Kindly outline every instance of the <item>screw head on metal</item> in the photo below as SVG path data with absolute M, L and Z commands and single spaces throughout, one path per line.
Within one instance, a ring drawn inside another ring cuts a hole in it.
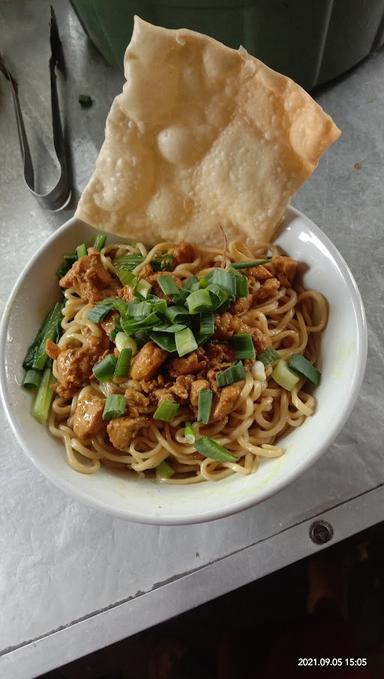
M 321 545 L 325 544 L 331 540 L 333 536 L 334 531 L 330 523 L 324 520 L 317 520 L 312 523 L 309 530 L 310 537 L 312 541 L 316 544 Z

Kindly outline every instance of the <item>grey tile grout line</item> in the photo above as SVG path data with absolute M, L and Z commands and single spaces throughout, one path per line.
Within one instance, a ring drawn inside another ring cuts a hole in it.
M 216 559 L 200 567 L 195 568 L 154 584 L 149 590 L 141 592 L 140 590 L 135 594 L 115 602 L 51 630 L 43 634 L 16 645 L 8 647 L 0 651 L 0 658 L 25 647 L 48 638 L 59 632 L 96 617 L 121 606 L 131 601 L 135 601 L 165 586 L 179 581 L 186 577 L 195 573 L 200 572 L 224 561 L 229 558 L 242 553 L 258 545 L 285 533 L 320 516 L 358 499 L 375 491 L 384 486 L 384 483 L 380 483 L 369 490 L 364 491 L 331 506 L 300 521 L 293 523 L 289 526 L 257 541 Z

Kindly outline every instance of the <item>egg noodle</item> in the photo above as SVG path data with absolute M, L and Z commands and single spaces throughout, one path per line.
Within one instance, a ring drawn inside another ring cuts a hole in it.
M 283 448 L 278 443 L 282 437 L 314 413 L 316 403 L 313 395 L 304 389 L 304 378 L 300 380 L 291 392 L 281 387 L 271 378 L 272 366 L 268 365 L 261 374 L 248 369 L 240 395 L 231 413 L 218 422 L 206 425 L 194 424 L 196 434 L 212 437 L 239 459 L 234 462 L 203 458 L 184 437 L 185 423 L 191 420 L 191 411 L 183 405 L 172 422 L 164 422 L 150 419 L 148 426 L 139 431 L 126 451 L 118 451 L 111 444 L 105 431 L 84 440 L 76 436 L 73 427 L 74 415 L 78 399 L 90 391 L 99 393 L 104 397 L 114 394 L 123 394 L 128 387 L 140 388 L 140 384 L 129 378 L 114 378 L 108 382 L 101 383 L 94 377 L 69 401 L 55 394 L 48 424 L 50 433 L 64 442 L 68 464 L 76 471 L 89 474 L 97 472 L 101 465 L 142 473 L 153 470 L 164 460 L 171 464 L 175 474 L 163 481 L 172 484 L 189 484 L 209 480 L 219 480 L 236 473 L 246 475 L 256 472 L 262 458 L 273 458 L 283 455 Z M 280 286 L 273 297 L 243 313 L 241 317 L 251 328 L 257 327 L 267 336 L 280 358 L 287 359 L 294 353 L 301 353 L 312 363 L 318 363 L 321 333 L 327 324 L 327 303 L 321 294 L 294 284 L 293 288 Z M 203 277 L 214 266 L 280 254 L 279 247 L 266 243 L 260 243 L 251 250 L 239 241 L 232 241 L 224 254 L 219 248 L 195 248 L 197 256 L 193 262 L 179 264 L 174 271 L 181 280 L 193 275 Z M 99 337 L 104 330 L 86 317 L 91 305 L 81 300 L 72 287 L 64 291 L 65 299 L 62 324 L 63 333 L 58 343 L 60 350 L 87 344 L 89 333 Z M 114 274 L 113 259 L 139 251 L 145 260 L 134 270 L 135 274 L 156 255 L 167 251 L 174 244 L 163 241 L 149 250 L 141 243 L 128 244 L 114 243 L 100 251 L 104 267 Z M 58 378 L 56 361 L 53 361 L 53 375 Z

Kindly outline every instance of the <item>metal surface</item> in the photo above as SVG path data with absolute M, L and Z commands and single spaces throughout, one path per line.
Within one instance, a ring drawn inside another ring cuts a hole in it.
M 370 339 L 367 374 L 356 408 L 343 432 L 321 460 L 288 488 L 262 504 L 234 517 L 199 526 L 169 527 L 140 526 L 109 517 L 82 506 L 54 489 L 29 463 L 17 445 L 1 413 L 0 491 L 2 499 L 0 528 L 0 675 L 6 679 L 31 677 L 212 598 L 317 550 L 308 533 L 314 517 L 331 522 L 335 542 L 384 518 L 382 449 L 384 412 L 382 393 L 384 357 L 382 291 L 384 285 L 383 188 L 384 182 L 384 51 L 380 51 L 351 73 L 319 94 L 319 100 L 344 132 L 340 140 L 323 159 L 316 173 L 295 199 L 295 205 L 325 230 L 350 265 L 361 291 L 367 311 Z M 112 100 L 121 87 L 123 77 L 106 64 L 87 41 L 78 20 L 65 0 L 53 2 L 67 60 L 67 115 L 73 151 L 74 183 L 78 191 L 84 186 L 92 170 L 103 135 L 104 121 Z M 1 243 L 0 296 L 3 307 L 17 276 L 36 249 L 56 227 L 72 215 L 74 203 L 61 213 L 45 213 L 25 188 L 12 106 L 4 81 L 0 83 L 0 234 Z M 30 130 L 34 156 L 49 144 L 49 80 L 41 77 L 49 57 L 47 21 L 41 19 L 44 11 L 49 19 L 49 4 L 40 0 L 30 3 L 17 0 L 3 0 L 0 6 L 0 30 L 2 50 L 12 73 L 19 82 L 26 127 Z M 49 161 L 40 180 L 48 182 L 55 168 L 53 148 Z M 83 110 L 78 102 L 79 93 L 92 96 L 94 106 Z

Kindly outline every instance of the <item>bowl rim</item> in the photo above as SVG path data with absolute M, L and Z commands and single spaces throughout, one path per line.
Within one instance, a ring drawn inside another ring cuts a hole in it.
M 289 204 L 286 215 L 288 225 L 292 218 L 302 218 L 331 254 L 351 292 L 351 298 L 357 326 L 356 370 L 350 384 L 349 397 L 339 411 L 340 416 L 310 457 L 301 461 L 282 478 L 264 488 L 258 490 L 258 498 L 253 498 L 251 494 L 242 499 L 234 501 L 223 507 L 174 516 L 169 514 L 158 515 L 144 514 L 129 509 L 123 510 L 92 496 L 87 492 L 74 487 L 70 481 L 56 475 L 30 451 L 28 443 L 17 420 L 13 415 L 11 400 L 7 392 L 7 377 L 5 367 L 5 352 L 8 325 L 15 299 L 30 270 L 43 253 L 60 234 L 82 220 L 72 217 L 57 229 L 38 249 L 19 275 L 6 304 L 0 326 L 0 395 L 7 418 L 17 442 L 36 468 L 58 488 L 70 496 L 93 508 L 125 520 L 152 525 L 181 525 L 202 523 L 230 516 L 256 505 L 279 492 L 307 470 L 325 451 L 343 428 L 353 409 L 365 374 L 368 345 L 367 321 L 362 298 L 352 273 L 344 259 L 330 239 L 311 219 Z

